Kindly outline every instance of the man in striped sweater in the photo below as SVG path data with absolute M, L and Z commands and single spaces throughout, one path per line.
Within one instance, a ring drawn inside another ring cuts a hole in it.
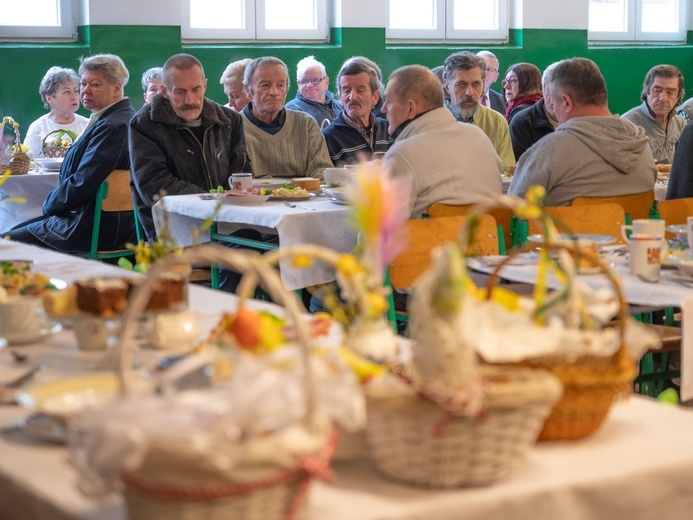
M 246 143 L 252 161 L 255 177 L 321 177 L 324 168 L 332 167 L 332 162 L 324 139 L 314 118 L 306 113 L 285 109 L 285 104 L 289 83 L 288 68 L 283 61 L 275 57 L 262 57 L 252 61 L 245 70 L 244 83 L 253 100 L 242 110 Z

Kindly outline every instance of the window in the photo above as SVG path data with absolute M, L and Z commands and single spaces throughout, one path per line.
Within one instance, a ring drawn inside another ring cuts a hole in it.
M 621 41 L 625 42 L 658 41 L 686 41 L 687 0 L 589 0 L 589 9 L 588 36 L 590 41 Z
M 291 40 L 295 41 L 310 40 L 328 40 L 326 0 L 182 0 L 182 38 L 189 40 L 252 40 L 275 41 Z
M 466 40 L 506 40 L 508 35 L 508 0 L 388 0 L 388 22 L 386 33 L 388 39 L 399 40 L 408 39 L 453 41 Z
M 58 39 L 74 39 L 76 35 L 76 25 L 71 0 L 0 0 L 0 11 L 2 15 L 0 19 L 0 36 L 4 39 Z

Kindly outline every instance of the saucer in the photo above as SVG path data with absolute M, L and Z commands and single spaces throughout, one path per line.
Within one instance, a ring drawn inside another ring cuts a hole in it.
M 37 342 L 62 330 L 62 325 L 56 322 L 48 321 L 37 331 L 34 330 L 21 333 L 22 332 L 11 334 L 5 334 L 5 340 L 11 344 L 25 344 Z

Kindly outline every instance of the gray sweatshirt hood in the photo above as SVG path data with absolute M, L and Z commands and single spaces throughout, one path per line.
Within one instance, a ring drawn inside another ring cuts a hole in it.
M 558 126 L 555 132 L 568 132 L 621 173 L 628 174 L 636 168 L 644 145 L 648 147 L 648 140 L 643 129 L 626 120 L 621 119 L 617 116 L 591 116 L 574 118 Z

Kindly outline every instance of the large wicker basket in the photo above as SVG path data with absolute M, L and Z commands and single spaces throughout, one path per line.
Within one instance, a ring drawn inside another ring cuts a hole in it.
M 483 371 L 487 383 L 483 415 L 477 418 L 462 417 L 450 414 L 434 403 L 422 397 L 385 398 L 367 394 L 368 414 L 367 439 L 377 467 L 384 475 L 399 481 L 434 488 L 444 488 L 487 484 L 508 476 L 522 464 L 530 447 L 536 442 L 537 434 L 552 406 L 561 395 L 561 385 L 555 377 L 541 371 L 484 366 Z
M 200 485 L 198 481 L 185 482 L 188 485 L 174 485 L 169 482 L 154 482 L 135 472 L 123 476 L 124 492 L 130 520 L 166 519 L 171 520 L 195 520 L 199 519 L 226 520 L 233 518 L 248 520 L 291 520 L 299 518 L 307 499 L 309 484 L 313 478 L 328 476 L 330 461 L 339 437 L 333 434 L 326 437 L 322 450 L 304 458 L 294 468 L 269 470 L 262 478 L 249 482 L 217 481 Z M 300 342 L 303 346 L 302 356 L 306 369 L 305 387 L 306 409 L 305 426 L 311 428 L 314 420 L 315 396 L 308 355 L 309 334 L 304 321 L 300 319 L 299 307 L 294 295 L 285 293 L 275 271 L 264 262 L 259 261 L 256 254 L 214 246 L 202 246 L 187 250 L 176 256 L 159 262 L 151 268 L 147 282 L 141 285 L 133 296 L 125 316 L 125 323 L 121 340 L 120 365 L 121 388 L 127 393 L 125 367 L 131 366 L 131 354 L 128 344 L 134 330 L 134 317 L 140 313 L 148 299 L 158 277 L 175 265 L 189 265 L 205 260 L 249 274 L 262 282 L 275 301 L 282 302 L 295 325 Z
M 604 422 L 612 405 L 616 400 L 625 399 L 632 393 L 632 382 L 637 373 L 636 363 L 628 353 L 624 341 L 627 309 L 619 284 L 610 271 L 592 251 L 580 251 L 581 257 L 598 267 L 608 276 L 612 283 L 620 306 L 618 317 L 618 324 L 621 342 L 620 349 L 612 356 L 599 356 L 587 355 L 574 359 L 568 359 L 561 355 L 525 360 L 518 365 L 552 372 L 564 383 L 564 395 L 556 404 L 546 421 L 539 435 L 539 440 L 572 440 L 585 437 L 595 432 Z M 489 280 L 489 296 L 498 279 L 500 270 L 514 256 L 531 248 L 522 248 L 514 251 L 497 268 Z M 552 249 L 571 249 L 569 246 L 542 243 L 541 247 Z

